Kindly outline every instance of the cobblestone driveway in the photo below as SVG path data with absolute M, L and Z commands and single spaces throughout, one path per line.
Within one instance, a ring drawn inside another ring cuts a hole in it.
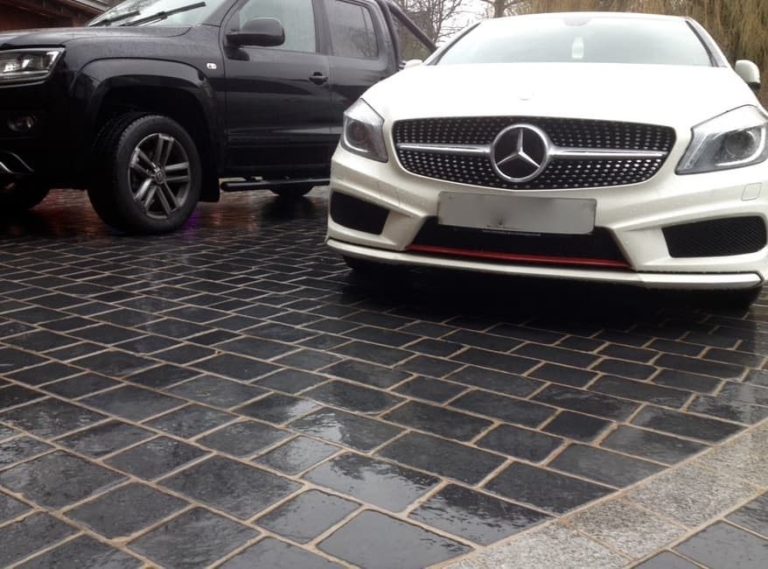
M 158 239 L 112 236 L 93 215 L 82 194 L 57 193 L 27 219 L 0 228 L 0 566 L 115 567 L 329 568 L 343 566 L 390 569 L 427 566 L 463 556 L 611 494 L 678 463 L 768 417 L 768 310 L 758 304 L 749 315 L 714 309 L 688 295 L 661 295 L 642 291 L 435 274 L 370 284 L 353 279 L 339 258 L 322 247 L 326 198 L 319 190 L 296 206 L 284 206 L 266 194 L 227 196 L 221 205 L 204 205 L 185 231 Z

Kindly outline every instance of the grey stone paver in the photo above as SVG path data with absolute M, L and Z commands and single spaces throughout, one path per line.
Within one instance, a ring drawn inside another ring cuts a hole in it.
M 418 273 L 392 281 L 368 282 L 351 276 L 341 259 L 322 245 L 327 199 L 318 189 L 305 200 L 289 205 L 264 194 L 228 195 L 217 206 L 201 205 L 193 223 L 177 234 L 147 238 L 116 235 L 105 229 L 80 194 L 56 192 L 27 218 L 0 222 L 0 541 L 0 555 L 37 568 L 71 558 L 83 566 L 145 564 L 163 567 L 205 563 L 241 566 L 258 562 L 302 568 L 445 563 L 474 551 L 463 563 L 499 568 L 516 560 L 533 569 L 573 558 L 576 567 L 610 567 L 651 561 L 656 547 L 685 562 L 679 547 L 715 518 L 762 540 L 764 520 L 758 495 L 768 489 L 767 430 L 757 422 L 768 416 L 768 377 L 762 368 L 768 344 L 768 314 L 763 303 L 742 314 L 683 296 L 564 283 Z

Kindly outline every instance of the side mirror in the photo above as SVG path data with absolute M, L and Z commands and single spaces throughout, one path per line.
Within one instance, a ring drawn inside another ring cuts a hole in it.
M 761 73 L 759 67 L 754 62 L 747 60 L 738 60 L 735 65 L 735 71 L 750 87 L 756 91 L 759 91 L 761 87 Z
M 285 41 L 285 34 L 283 26 L 277 19 L 271 18 L 257 18 L 245 22 L 240 30 L 230 31 L 226 36 L 229 43 L 236 46 L 246 46 L 273 47 L 282 45 Z
M 422 64 L 424 60 L 418 59 L 412 59 L 404 62 L 402 66 L 402 69 L 406 69 L 418 66 Z

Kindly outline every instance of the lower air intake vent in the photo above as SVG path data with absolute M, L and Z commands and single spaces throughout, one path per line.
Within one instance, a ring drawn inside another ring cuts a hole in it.
M 663 229 L 670 256 L 676 258 L 717 257 L 747 254 L 759 251 L 765 247 L 768 239 L 765 223 L 761 217 L 753 216 L 722 219 L 672 226 Z
M 351 229 L 377 235 L 381 234 L 388 216 L 389 210 L 342 193 L 333 192 L 331 197 L 330 214 L 333 221 Z
M 579 235 L 523 234 L 489 231 L 440 225 L 435 218 L 430 218 L 425 224 L 409 248 L 412 252 L 443 256 L 463 257 L 518 264 L 538 264 L 619 269 L 626 269 L 630 268 L 609 230 L 597 227 L 590 235 Z

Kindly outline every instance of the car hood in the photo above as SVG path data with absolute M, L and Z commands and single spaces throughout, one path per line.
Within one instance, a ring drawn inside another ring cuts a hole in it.
M 61 28 L 40 29 L 17 31 L 9 33 L 0 33 L 0 50 L 7 49 L 30 47 L 38 47 L 61 46 L 77 40 L 100 39 L 114 39 L 129 41 L 139 38 L 149 37 L 153 38 L 174 37 L 184 34 L 189 28 L 157 26 L 140 26 L 138 27 L 95 27 Z
M 405 70 L 371 88 L 363 98 L 388 120 L 431 117 L 516 115 L 613 120 L 658 124 L 688 128 L 736 107 L 750 104 L 759 105 L 754 94 L 731 68 L 722 68 L 642 65 L 548 63 L 544 64 L 492 64 L 420 66 Z

